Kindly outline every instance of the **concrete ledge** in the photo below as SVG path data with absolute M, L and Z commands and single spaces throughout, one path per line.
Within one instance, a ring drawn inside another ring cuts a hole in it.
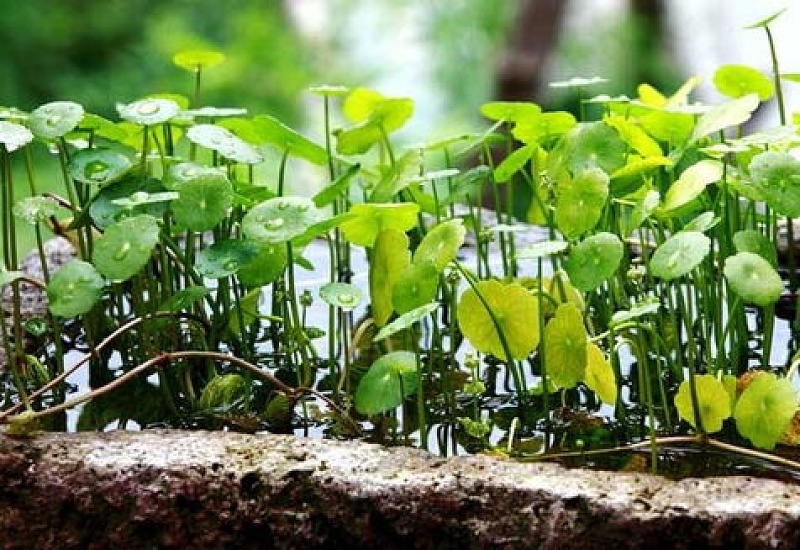
M 288 436 L 234 434 L 221 432 L 150 431 L 43 435 L 32 439 L 14 439 L 0 435 L 0 547 L 7 549 L 198 548 L 584 548 L 800 548 L 800 487 L 774 481 L 742 477 L 682 480 L 678 483 L 642 474 L 614 474 L 565 469 L 553 464 L 522 464 L 481 456 L 441 459 L 413 449 L 388 449 L 368 444 L 300 439 Z

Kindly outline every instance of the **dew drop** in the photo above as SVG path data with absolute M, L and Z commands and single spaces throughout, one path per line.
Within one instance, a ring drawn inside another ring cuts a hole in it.
M 113 258 L 117 261 L 121 261 L 125 259 L 129 252 L 131 248 L 130 242 L 125 242 L 119 250 L 114 254 Z
M 131 202 L 138 203 L 142 203 L 146 201 L 149 197 L 148 193 L 144 191 L 138 191 L 133 193 L 130 197 Z
M 305 204 L 301 204 L 297 206 L 297 210 L 300 212 L 307 212 L 309 209 L 309 205 Z
M 280 210 L 285 210 L 289 208 L 291 206 L 290 203 L 286 202 L 278 202 L 277 205 L 277 209 Z
M 102 181 L 106 179 L 109 173 L 109 166 L 105 163 L 99 161 L 95 161 L 87 164 L 84 169 L 84 175 L 89 179 L 96 181 Z
M 269 230 L 275 231 L 281 228 L 284 224 L 284 219 L 279 217 L 278 218 L 274 218 L 264 221 L 265 228 Z
M 225 270 L 230 272 L 234 272 L 239 268 L 239 264 L 237 261 L 233 260 L 229 260 L 223 264 L 223 266 Z
M 157 103 L 153 102 L 145 102 L 138 106 L 137 111 L 138 115 L 146 116 L 153 115 L 159 111 L 159 107 Z
M 344 306 L 351 305 L 355 305 L 357 298 L 354 294 L 350 293 L 340 293 L 337 297 L 337 301 Z
M 51 127 L 53 127 L 57 126 L 60 122 L 62 118 L 61 116 L 57 115 L 53 114 L 55 115 L 50 115 L 46 120 L 46 124 Z

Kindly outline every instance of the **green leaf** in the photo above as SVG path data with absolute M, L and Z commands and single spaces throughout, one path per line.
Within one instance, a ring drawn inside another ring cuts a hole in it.
M 777 253 L 773 242 L 767 236 L 756 230 L 740 230 L 733 235 L 733 242 L 737 252 L 748 252 L 756 254 L 768 261 L 771 266 L 777 266 Z
M 657 248 L 652 257 L 649 266 L 652 275 L 668 281 L 688 273 L 700 264 L 710 251 L 711 240 L 702 233 L 695 231 L 683 231 L 672 236 Z
M 642 187 L 651 178 L 649 174 L 663 166 L 672 166 L 673 162 L 669 158 L 660 156 L 656 157 L 639 158 L 632 154 L 627 163 L 622 167 L 610 175 L 610 190 L 615 197 L 622 197 L 633 193 Z
M 68 101 L 57 101 L 41 105 L 31 113 L 28 119 L 28 125 L 32 134 L 41 139 L 55 139 L 65 135 L 77 127 L 84 115 L 84 110 L 82 106 L 76 103 Z
M 762 257 L 751 252 L 740 252 L 727 258 L 724 267 L 724 274 L 733 291 L 745 301 L 763 307 L 774 303 L 780 298 L 784 288 L 780 276 L 770 263 Z
M 762 193 L 767 204 L 779 214 L 790 217 L 800 217 L 800 162 L 789 153 L 766 151 L 753 157 L 749 167 L 754 187 Z
M 350 210 L 351 218 L 340 225 L 345 238 L 352 243 L 362 246 L 371 247 L 380 232 L 387 229 L 392 229 L 402 232 L 408 231 L 416 225 L 417 217 L 420 207 L 414 203 L 398 203 L 388 204 L 360 203 L 352 206 Z
M 561 387 L 568 388 L 573 387 L 586 378 L 587 358 L 588 354 L 587 345 L 587 335 L 580 310 L 572 304 L 566 303 L 558 307 L 553 318 L 549 321 L 544 331 L 544 352 L 547 364 L 547 373 L 554 383 Z
M 689 138 L 695 125 L 695 117 L 691 114 L 687 113 L 656 110 L 644 116 L 640 117 L 639 121 L 644 130 L 657 139 L 666 142 L 674 147 L 684 144 Z
M 418 360 L 415 354 L 407 351 L 396 351 L 385 355 L 376 360 L 362 378 L 356 391 L 354 405 L 361 414 L 374 415 L 391 410 L 402 404 L 403 400 L 417 391 L 418 387 L 417 368 Z
M 439 271 L 432 261 L 419 262 L 415 261 L 402 272 L 395 282 L 392 292 L 392 306 L 397 313 L 403 314 L 435 300 L 439 285 Z
M 783 8 L 754 23 L 744 27 L 746 29 L 753 29 L 761 27 L 765 28 L 771 23 L 784 13 L 789 8 Z
M 175 187 L 180 196 L 171 206 L 175 221 L 182 226 L 193 231 L 205 231 L 213 229 L 226 217 L 232 205 L 233 191 L 231 183 L 223 173 L 205 170 Z
M 89 208 L 89 213 L 94 224 L 102 230 L 123 218 L 141 214 L 148 214 L 156 218 L 161 218 L 167 210 L 168 204 L 160 201 L 155 203 L 135 201 L 135 206 L 123 206 L 117 201 L 133 196 L 138 193 L 157 194 L 163 192 L 164 188 L 159 180 L 152 178 L 141 178 L 137 176 L 130 175 L 118 181 L 102 187 L 93 200 Z
M 60 206 L 53 198 L 42 196 L 34 196 L 21 199 L 14 206 L 13 211 L 13 215 L 31 225 L 35 225 L 43 222 L 56 215 Z
M 348 87 L 340 85 L 333 85 L 324 84 L 311 86 L 307 90 L 311 93 L 322 96 L 334 97 L 346 95 L 350 90 Z
M 723 164 L 714 160 L 702 160 L 686 168 L 680 176 L 670 187 L 667 191 L 659 213 L 666 216 L 695 199 L 705 190 L 707 186 L 720 180 L 723 174 Z
M 199 410 L 212 410 L 218 408 L 225 408 L 229 407 L 238 401 L 244 401 L 247 397 L 249 386 L 248 382 L 243 376 L 233 373 L 214 376 L 204 387 L 197 404 Z
M 387 169 L 381 171 L 380 178 L 373 188 L 369 196 L 369 202 L 374 203 L 381 203 L 392 202 L 400 191 L 407 188 L 417 179 L 422 168 L 422 155 L 420 151 L 415 149 L 409 151 L 395 161 L 393 165 Z
M 731 407 L 729 394 L 720 380 L 710 374 L 694 375 L 694 381 L 699 409 L 700 422 L 705 433 L 715 433 L 721 430 L 725 419 L 731 416 Z M 674 399 L 675 405 L 680 417 L 696 429 L 701 429 L 695 424 L 696 417 L 691 394 L 689 380 L 683 380 Z
M 146 98 L 129 104 L 121 104 L 117 105 L 117 109 L 121 117 L 126 120 L 141 125 L 150 126 L 164 123 L 176 116 L 181 112 L 181 108 L 179 104 L 170 99 L 150 98 Z
M 322 286 L 319 291 L 319 295 L 325 302 L 346 312 L 351 311 L 363 302 L 364 295 L 362 289 L 355 285 L 349 283 L 337 282 L 331 282 Z
M 341 196 L 346 196 L 353 178 L 359 171 L 361 167 L 360 164 L 353 164 L 347 169 L 345 173 L 341 175 L 329 185 L 314 195 L 313 200 L 317 207 L 321 208 L 333 203 Z
M 527 118 L 536 116 L 541 113 L 541 108 L 536 104 L 529 102 L 494 101 L 482 104 L 480 108 L 481 114 L 490 120 L 510 122 L 518 122 Z
M 372 316 L 376 326 L 381 327 L 387 323 L 393 313 L 392 294 L 395 283 L 410 264 L 411 253 L 408 249 L 409 239 L 404 233 L 395 229 L 384 229 L 378 235 L 374 242 L 373 256 L 369 269 L 369 282 Z
M 463 293 L 457 307 L 457 320 L 463 334 L 477 350 L 491 354 L 503 360 L 522 359 L 528 356 L 538 345 L 540 337 L 538 329 L 539 300 L 518 283 L 503 283 L 493 280 L 484 280 L 477 283 L 474 289 L 470 288 Z M 507 342 L 511 358 L 506 357 L 500 337 L 487 307 L 494 315 L 495 319 Z M 486 304 L 478 297 L 479 292 Z
M 798 399 L 796 390 L 789 380 L 778 377 L 771 373 L 765 373 L 755 378 L 739 397 L 734 412 L 734 416 L 739 433 L 751 441 L 756 447 L 768 450 L 772 450 L 789 425 L 797 409 Z
M 274 244 L 286 242 L 301 235 L 310 227 L 320 219 L 321 213 L 310 199 L 297 196 L 271 198 L 255 206 L 242 219 L 242 229 L 247 236 L 258 241 Z
M 531 144 L 540 143 L 554 137 L 560 136 L 566 133 L 576 126 L 577 122 L 574 116 L 570 113 L 562 111 L 554 111 L 527 117 L 518 121 L 512 131 L 512 135 L 520 141 L 526 144 Z
M 608 233 L 599 233 L 585 239 L 572 249 L 564 265 L 565 270 L 575 288 L 584 291 L 591 291 L 598 287 L 615 273 L 623 256 L 624 249 L 622 241 L 615 235 Z
M 663 157 L 663 152 L 659 144 L 651 137 L 639 126 L 622 116 L 614 115 L 604 119 L 605 123 L 617 130 L 623 140 L 631 146 L 631 148 L 645 158 L 652 157 Z
M 181 112 L 181 116 L 188 117 L 198 118 L 202 117 L 211 119 L 242 116 L 247 114 L 247 109 L 241 108 L 231 108 L 208 106 L 194 109 L 186 109 Z
M 392 98 L 386 97 L 374 91 L 363 88 L 356 88 L 345 98 L 343 109 L 347 117 L 358 124 L 347 129 L 338 130 L 333 133 L 337 139 L 337 151 L 341 154 L 364 154 L 376 143 L 383 140 L 385 136 L 405 125 L 413 113 L 413 101 L 408 98 Z
M 159 306 L 159 311 L 166 311 L 175 312 L 187 310 L 200 301 L 212 291 L 204 286 L 196 286 L 185 288 L 177 292 Z
M 282 123 L 277 119 L 268 115 L 257 115 L 253 120 L 254 127 L 262 143 L 268 143 L 284 151 L 288 151 L 290 155 L 298 157 L 320 166 L 327 163 L 328 157 L 326 149 Z
M 516 259 L 536 259 L 542 257 L 550 256 L 561 253 L 568 248 L 569 244 L 565 241 L 544 241 L 540 242 L 534 243 L 518 251 L 516 254 Z
M 244 164 L 257 164 L 263 162 L 263 156 L 252 146 L 226 128 L 212 124 L 199 124 L 189 128 L 186 133 L 186 137 L 194 143 L 216 152 L 227 159 Z
M 206 278 L 219 279 L 235 274 L 241 267 L 250 263 L 260 251 L 260 247 L 253 241 L 238 239 L 227 239 L 215 242 L 210 246 L 199 251 L 196 258 L 195 266 L 199 275 Z
M 728 64 L 718 68 L 713 78 L 713 83 L 720 92 L 732 98 L 738 98 L 751 93 L 757 94 L 760 100 L 764 101 L 770 98 L 774 93 L 774 86 L 771 80 L 761 72 L 749 66 L 734 64 Z
M 528 163 L 536 150 L 536 145 L 526 145 L 515 150 L 502 161 L 494 170 L 494 179 L 496 183 L 504 183 L 508 181 Z
M 176 200 L 181 196 L 176 192 L 167 192 L 149 193 L 145 191 L 138 191 L 127 197 L 112 200 L 112 203 L 116 205 L 121 206 L 126 209 L 132 209 L 139 206 L 147 204 L 156 204 Z
M 587 362 L 585 374 L 585 382 L 588 387 L 598 395 L 603 403 L 615 405 L 617 397 L 617 390 L 616 377 L 611 364 L 601 349 L 595 343 L 587 343 Z
M 439 302 L 431 302 L 418 307 L 401 315 L 391 322 L 383 327 L 373 338 L 374 342 L 387 338 L 397 333 L 408 329 L 436 310 L 439 306 Z
M 249 288 L 257 288 L 271 283 L 278 279 L 284 272 L 288 263 L 287 250 L 283 243 L 277 244 L 272 244 L 261 242 L 257 242 L 258 250 L 254 258 L 249 262 L 241 266 L 237 274 L 238 278 L 242 284 Z
M 117 181 L 123 177 L 133 166 L 133 162 L 124 154 L 116 150 L 105 148 L 94 148 L 80 150 L 72 155 L 68 167 L 69 173 L 72 178 L 82 183 L 104 185 Z
M 697 140 L 720 131 L 728 127 L 740 125 L 749 120 L 755 110 L 759 104 L 759 95 L 752 93 L 741 97 L 712 108 L 701 116 L 698 120 L 692 134 L 692 139 Z
M 625 164 L 628 152 L 628 145 L 622 140 L 617 132 L 603 122 L 580 123 L 563 136 L 557 147 L 550 154 L 549 163 L 552 169 L 553 165 L 565 166 L 574 174 L 578 174 L 588 169 L 599 168 L 608 174 L 615 172 Z
M 564 178 L 558 182 L 557 191 L 557 200 L 555 212 L 555 219 L 557 227 L 567 239 L 572 240 L 594 228 L 599 221 L 606 204 L 609 191 L 609 176 L 599 168 L 590 168 L 578 174 L 573 178 Z
M 428 231 L 414 252 L 413 259 L 414 263 L 432 262 L 438 272 L 442 272 L 450 262 L 456 258 L 459 251 L 464 242 L 466 231 L 460 218 L 454 218 L 440 223 Z
M 0 121 L 0 141 L 8 152 L 12 152 L 24 146 L 34 139 L 33 133 L 26 127 L 16 123 L 5 121 Z
M 100 298 L 104 287 L 104 280 L 94 267 L 89 263 L 79 260 L 72 260 L 54 273 L 46 289 L 50 311 L 55 315 L 61 317 L 74 317 L 89 311 Z
M 614 327 L 626 322 L 657 312 L 661 306 L 658 299 L 647 299 L 647 298 L 636 304 L 630 309 L 617 311 L 613 314 L 609 324 L 610 327 Z
M 126 218 L 106 228 L 105 233 L 94 242 L 93 261 L 98 271 L 106 277 L 114 281 L 124 281 L 138 273 L 148 262 L 155 246 L 158 242 L 160 230 L 157 220 L 153 217 L 143 213 L 134 217 Z
M 706 211 L 699 214 L 693 219 L 687 222 L 680 231 L 697 231 L 705 233 L 717 225 L 722 220 L 712 211 Z
M 186 50 L 178 53 L 173 56 L 172 60 L 175 65 L 191 72 L 195 72 L 203 68 L 207 69 L 212 68 L 224 62 L 226 58 L 224 54 L 220 52 L 212 50 Z

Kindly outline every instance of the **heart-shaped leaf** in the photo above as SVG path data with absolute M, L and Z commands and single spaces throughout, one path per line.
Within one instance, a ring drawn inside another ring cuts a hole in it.
M 362 378 L 356 391 L 354 403 L 357 410 L 361 413 L 367 415 L 373 415 L 391 410 L 402 404 L 403 400 L 417 391 L 418 387 L 417 370 L 418 360 L 415 354 L 407 351 L 396 351 L 385 355 L 376 360 Z
M 73 260 L 63 266 L 54 273 L 47 287 L 47 294 L 50 310 L 54 315 L 62 317 L 74 317 L 90 310 L 103 294 L 104 280 L 92 264 L 79 260 Z

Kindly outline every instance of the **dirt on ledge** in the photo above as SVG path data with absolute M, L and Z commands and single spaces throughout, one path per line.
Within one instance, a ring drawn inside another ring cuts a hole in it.
M 554 464 L 522 464 L 481 455 L 442 459 L 417 450 L 282 436 L 160 430 L 139 432 L 48 434 L 29 439 L 13 439 L 0 434 L 0 549 L 275 548 L 633 548 L 800 548 L 800 486 L 747 477 L 669 480 L 647 475 L 568 470 Z

